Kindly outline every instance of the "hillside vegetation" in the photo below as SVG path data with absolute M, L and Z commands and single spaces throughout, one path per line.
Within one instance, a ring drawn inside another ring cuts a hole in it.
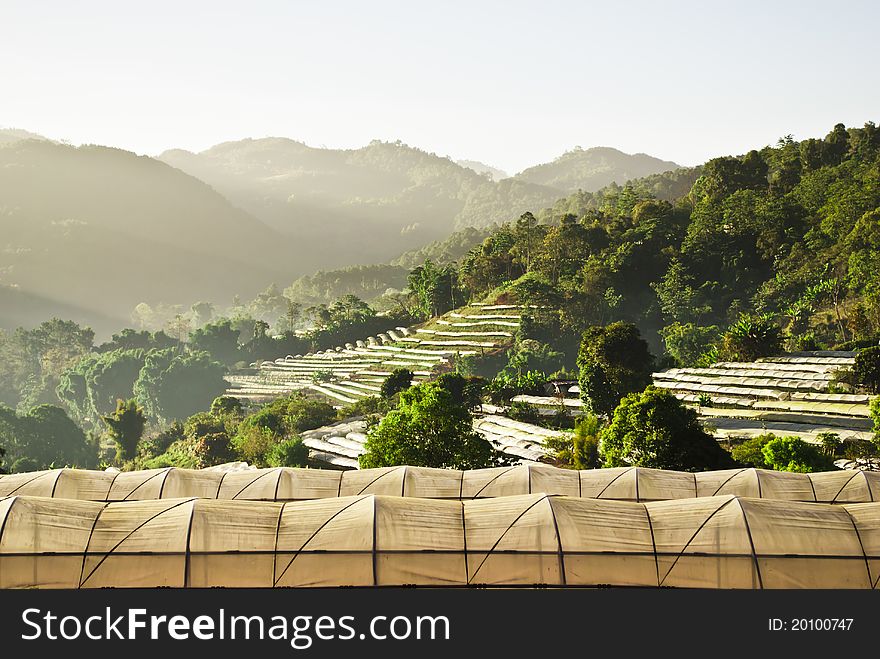
M 470 299 L 505 293 L 520 302 L 545 304 L 557 310 L 537 323 L 534 338 L 547 341 L 570 353 L 571 342 L 587 327 L 621 320 L 636 323 L 656 354 L 667 351 L 670 359 L 689 364 L 715 348 L 723 329 L 738 322 L 745 334 L 771 323 L 781 330 L 790 350 L 877 342 L 880 328 L 880 134 L 872 122 L 861 128 L 835 127 L 826 137 L 798 142 L 787 136 L 771 147 L 711 160 L 700 168 L 656 176 L 624 186 L 612 186 L 595 193 L 576 193 L 537 216 L 525 213 L 516 223 L 503 225 L 444 275 Z M 687 192 L 669 201 L 657 198 L 656 190 L 672 193 L 687 188 Z

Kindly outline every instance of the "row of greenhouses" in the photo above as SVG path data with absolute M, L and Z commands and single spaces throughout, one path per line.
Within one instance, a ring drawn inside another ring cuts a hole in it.
M 296 501 L 227 501 L 188 498 L 107 503 L 25 496 L 0 498 L 0 588 L 299 587 L 443 586 L 462 587 L 608 586 L 748 589 L 813 588 L 873 589 L 880 578 L 880 503 L 832 505 L 722 496 L 642 503 L 534 494 L 460 501 L 369 495 Z
M 695 498 L 728 494 L 756 498 L 819 503 L 863 503 L 880 501 L 880 472 L 845 470 L 805 474 L 746 468 L 692 473 L 632 467 L 573 471 L 547 465 L 529 464 L 466 471 L 405 466 L 346 471 L 317 469 L 279 468 L 228 470 L 214 469 L 193 470 L 173 468 L 124 472 L 61 469 L 0 476 L 0 496 L 23 495 L 106 502 L 193 497 L 224 500 L 291 501 L 373 494 L 419 498 L 464 500 L 541 493 L 581 498 L 644 502 Z

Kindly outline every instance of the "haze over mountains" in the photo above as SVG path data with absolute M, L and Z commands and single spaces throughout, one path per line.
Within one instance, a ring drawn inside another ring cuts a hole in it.
M 284 138 L 249 139 L 221 144 L 198 154 L 175 149 L 152 158 L 109 147 L 64 145 L 21 130 L 0 130 L 0 328 L 28 325 L 59 313 L 107 332 L 129 322 L 130 311 L 140 302 L 189 305 L 202 299 L 225 305 L 236 295 L 248 298 L 274 281 L 283 287 L 304 274 L 359 264 L 382 263 L 468 227 L 485 227 L 513 219 L 526 210 L 537 212 L 577 189 L 593 191 L 613 180 L 622 183 L 632 177 L 676 168 L 676 164 L 642 155 L 630 156 L 609 148 L 570 151 L 552 163 L 531 168 L 517 176 L 494 180 L 504 173 L 471 160 L 464 165 L 402 144 L 375 141 L 362 148 L 346 150 L 315 148 Z
M 206 184 L 154 159 L 103 147 L 76 147 L 29 139 L 0 147 L 0 282 L 14 288 L 0 289 L 3 327 L 26 324 L 36 311 L 44 318 L 57 313 L 56 304 L 79 310 L 67 316 L 104 327 L 111 320 L 129 323 L 129 314 L 138 302 L 191 304 L 195 300 L 229 300 L 233 294 L 250 295 L 265 287 L 267 282 L 284 278 L 290 270 L 276 264 L 283 263 L 287 253 L 277 232 L 233 205 Z

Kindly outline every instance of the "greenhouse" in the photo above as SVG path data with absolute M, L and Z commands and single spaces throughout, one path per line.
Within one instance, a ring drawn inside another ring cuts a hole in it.
M 766 589 L 787 588 L 875 588 L 880 577 L 880 503 L 834 505 L 737 497 L 729 495 L 643 503 L 536 494 L 460 501 L 377 495 L 344 496 L 304 501 L 236 501 L 187 498 L 105 503 L 26 496 L 0 498 L 0 588 L 203 587 L 438 586 L 468 587 L 606 586 Z
M 640 502 L 674 500 L 727 494 L 746 497 L 824 503 L 864 503 L 880 501 L 880 473 L 850 470 L 804 474 L 747 468 L 693 473 L 631 467 L 574 471 L 546 465 L 530 464 L 464 471 L 403 466 L 349 471 L 293 468 L 247 469 L 232 472 L 215 469 L 191 470 L 175 468 L 126 472 L 62 469 L 0 476 L 0 496 L 26 495 L 102 502 L 165 499 L 192 497 L 229 500 L 294 501 L 371 494 L 451 500 L 488 498 L 539 493 L 577 497 Z

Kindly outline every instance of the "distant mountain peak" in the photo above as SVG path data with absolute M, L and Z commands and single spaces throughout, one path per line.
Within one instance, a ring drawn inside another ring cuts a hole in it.
M 628 154 L 614 147 L 598 146 L 587 148 L 576 146 L 570 150 L 563 153 L 551 162 L 530 167 L 516 175 L 518 179 L 531 183 L 553 187 L 564 192 L 573 192 L 579 189 L 589 192 L 594 192 L 614 182 L 622 184 L 629 180 L 678 169 L 679 165 L 671 161 L 666 161 L 644 153 Z
M 472 170 L 480 174 L 488 174 L 492 180 L 496 181 L 496 182 L 509 177 L 508 173 L 500 169 L 491 166 L 479 161 L 473 160 L 457 160 L 456 163 L 461 166 Z

